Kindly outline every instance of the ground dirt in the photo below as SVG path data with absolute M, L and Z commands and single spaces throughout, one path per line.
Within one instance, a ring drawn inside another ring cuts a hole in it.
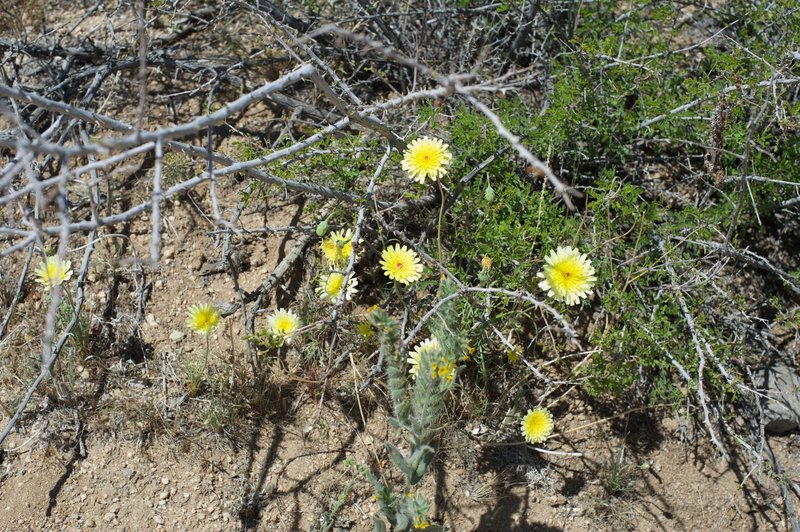
M 231 277 L 216 266 L 224 244 L 215 222 L 206 184 L 164 202 L 161 262 L 144 270 L 139 262 L 149 256 L 152 222 L 148 215 L 112 227 L 98 243 L 87 279 L 85 311 L 91 318 L 88 355 L 66 359 L 39 391 L 0 453 L 0 530 L 14 532 L 32 530 L 253 530 L 276 531 L 318 530 L 335 508 L 334 524 L 342 530 L 369 531 L 378 509 L 370 487 L 354 466 L 360 464 L 400 477 L 387 458 L 383 442 L 400 438 L 387 422 L 388 399 L 380 381 L 356 392 L 375 359 L 352 357 L 322 385 L 325 368 L 306 364 L 306 353 L 284 348 L 276 358 L 259 362 L 272 370 L 266 407 L 227 419 L 217 431 L 208 420 L 215 406 L 213 389 L 189 394 L 186 384 L 187 367 L 204 359 L 205 340 L 186 329 L 187 307 L 210 300 L 222 306 L 238 302 Z M 434 503 L 430 516 L 453 531 L 704 530 L 788 530 L 779 478 L 771 478 L 745 455 L 722 460 L 703 432 L 669 410 L 643 411 L 625 417 L 577 400 L 557 417 L 556 434 L 543 453 L 520 443 L 515 423 L 452 423 L 444 430 L 439 453 L 420 489 Z M 2 366 L 0 402 L 14 406 L 36 373 L 46 302 L 30 280 L 0 347 Z M 244 292 L 256 289 L 296 245 L 298 232 L 253 232 L 235 242 L 240 261 L 239 285 Z M 318 222 L 301 196 L 271 189 L 269 198 L 242 212 L 241 226 L 278 228 Z M 180 79 L 152 77 L 146 125 L 182 122 L 204 112 L 204 101 L 196 97 L 170 99 L 169 95 L 183 89 Z M 245 366 L 247 347 L 240 313 L 234 313 L 209 337 L 212 353 L 207 372 L 233 380 L 241 377 L 222 368 Z M 212 58 L 221 47 L 244 48 L 258 37 L 259 18 L 243 16 L 229 28 L 214 27 L 188 38 L 185 50 L 194 59 Z M 138 166 L 121 167 L 106 200 L 117 211 L 150 198 L 153 160 L 143 159 Z M 267 312 L 314 289 L 312 272 L 320 260 L 315 250 L 308 250 L 292 274 L 282 278 L 255 320 L 256 329 L 264 326 Z M 228 124 L 233 132 L 216 141 L 216 149 L 235 156 L 241 140 L 285 125 L 270 106 L 260 104 Z M 94 109 L 131 123 L 137 119 L 137 92 L 129 75 L 117 77 Z M 64 3 L 62 11 L 28 13 L 3 31 L 9 36 L 46 27 L 66 28 L 55 20 L 78 21 L 81 14 Z M 800 479 L 800 433 L 766 438 L 788 479 Z M 218 181 L 219 201 L 228 217 L 241 198 L 242 178 L 238 175 Z M 17 257 L 1 258 L 3 314 L 23 265 Z M 72 45 L 106 23 L 97 13 L 75 26 Z M 131 10 L 120 10 L 118 39 L 135 42 Z M 85 241 L 74 239 L 68 251 L 76 271 Z M 273 64 L 251 71 L 255 83 L 274 77 Z M 583 428 L 561 438 L 560 427 Z M 0 429 L 9 421 L 9 412 L 0 411 Z M 154 30 L 153 37 L 170 35 L 165 26 Z

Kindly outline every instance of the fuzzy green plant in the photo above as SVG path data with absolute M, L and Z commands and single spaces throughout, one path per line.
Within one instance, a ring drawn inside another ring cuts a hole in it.
M 426 499 L 412 490 L 423 478 L 436 453 L 439 419 L 443 409 L 445 397 L 454 385 L 458 361 L 466 351 L 466 341 L 459 331 L 455 305 L 451 303 L 442 306 L 438 315 L 430 324 L 432 347 L 416 351 L 418 362 L 414 379 L 409 380 L 409 364 L 399 350 L 400 338 L 399 324 L 387 313 L 379 309 L 371 312 L 370 321 L 379 332 L 381 353 L 386 363 L 388 383 L 394 414 L 388 421 L 404 433 L 408 449 L 406 453 L 390 441 L 385 444 L 392 461 L 403 474 L 404 484 L 400 494 L 369 471 L 365 472 L 373 487 L 380 511 L 394 530 L 403 531 L 418 527 L 436 531 L 442 528 L 428 523 L 427 514 L 430 505 Z M 451 284 L 443 282 L 439 296 L 445 298 L 455 290 Z M 386 531 L 386 523 L 378 516 L 374 516 L 375 531 Z

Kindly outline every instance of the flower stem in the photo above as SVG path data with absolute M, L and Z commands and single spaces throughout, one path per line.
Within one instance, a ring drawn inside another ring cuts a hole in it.
M 437 182 L 441 196 L 441 202 L 438 219 L 437 228 L 437 241 L 438 259 L 440 264 L 444 264 L 443 260 L 442 247 L 442 241 L 441 234 L 443 214 L 444 209 L 445 205 L 445 191 L 441 179 L 437 179 Z

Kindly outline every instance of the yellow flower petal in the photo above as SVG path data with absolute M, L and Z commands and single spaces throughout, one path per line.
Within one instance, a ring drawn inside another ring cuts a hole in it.
M 63 261 L 57 256 L 48 256 L 45 262 L 40 262 L 39 266 L 35 272 L 36 282 L 42 285 L 45 290 L 50 290 L 55 287 L 70 279 L 73 273 L 71 269 L 71 261 L 67 260 Z
M 428 178 L 434 181 L 444 176 L 452 157 L 447 145 L 441 140 L 425 136 L 411 142 L 405 151 L 401 165 L 411 178 L 423 185 Z
M 290 310 L 282 309 L 277 309 L 267 320 L 267 327 L 270 333 L 274 336 L 284 339 L 287 343 L 291 343 L 291 337 L 301 326 L 301 322 L 298 316 Z
M 546 440 L 553 432 L 554 426 L 552 415 L 548 409 L 543 407 L 538 407 L 532 410 L 528 410 L 527 414 L 523 419 L 521 423 L 521 430 L 526 441 L 532 444 L 540 443 Z
M 396 245 L 387 247 L 382 253 L 380 263 L 387 277 L 404 284 L 408 284 L 418 280 L 421 276 L 423 268 L 416 253 L 405 246 Z
M 338 300 L 339 296 L 342 291 L 345 279 L 343 274 L 338 272 L 329 272 L 321 277 L 318 287 L 316 289 L 316 293 L 322 299 L 334 303 Z M 344 299 L 348 302 L 357 291 L 356 287 L 359 282 L 352 274 L 347 283 Z
M 328 263 L 335 266 L 342 266 L 348 263 L 350 257 L 353 252 L 353 246 L 352 242 L 353 234 L 352 230 L 348 229 L 343 231 L 338 231 L 331 233 L 330 237 L 322 241 L 321 246 L 323 255 Z
M 423 356 L 428 356 L 432 358 L 436 355 L 438 355 L 441 349 L 439 341 L 434 337 L 425 340 L 415 347 L 406 360 L 410 364 L 409 373 L 416 380 L 419 370 L 420 363 Z
M 201 304 L 190 307 L 186 323 L 189 328 L 200 334 L 208 335 L 219 324 L 220 316 L 217 310 L 211 304 Z
M 559 246 L 556 250 L 551 252 L 545 259 L 544 271 L 537 273 L 537 277 L 544 279 L 539 284 L 540 288 L 547 291 L 548 295 L 569 305 L 574 305 L 590 295 L 596 280 L 594 268 L 585 254 L 581 254 L 578 250 L 569 246 L 563 247 Z

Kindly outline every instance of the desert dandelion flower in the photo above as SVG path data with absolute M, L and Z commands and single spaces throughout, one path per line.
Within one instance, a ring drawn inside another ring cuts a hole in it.
M 73 273 L 71 269 L 71 261 L 67 260 L 63 261 L 56 255 L 47 257 L 45 262 L 41 262 L 35 273 L 36 277 L 36 282 L 42 285 L 46 290 L 50 290 L 55 287 L 70 279 Z
M 380 264 L 385 273 L 390 279 L 406 284 L 416 281 L 421 277 L 423 267 L 414 251 L 398 244 L 394 246 L 390 246 L 382 252 Z
M 521 430 L 525 439 L 528 443 L 535 444 L 543 442 L 553 433 L 554 425 L 552 415 L 548 409 L 544 407 L 538 407 L 532 410 L 528 410 L 527 414 L 523 419 L 521 423 Z
M 447 145 L 442 140 L 425 136 L 411 142 L 405 151 L 402 163 L 402 167 L 412 179 L 423 185 L 428 178 L 434 181 L 444 176 L 452 157 Z
M 291 343 L 291 335 L 297 331 L 301 326 L 301 322 L 298 316 L 290 310 L 283 309 L 279 309 L 267 318 L 267 326 L 269 331 L 273 336 L 284 339 L 287 343 Z
M 318 287 L 316 289 L 316 293 L 322 299 L 334 303 L 338 300 L 340 294 L 343 290 L 345 277 L 342 273 L 336 272 L 328 272 L 321 277 Z M 357 291 L 356 287 L 358 283 L 357 279 L 351 275 L 344 290 L 345 292 L 344 297 L 348 302 Z
M 581 254 L 577 249 L 570 246 L 563 247 L 559 246 L 555 251 L 551 250 L 545 261 L 544 271 L 537 273 L 538 277 L 544 279 L 538 284 L 541 289 L 548 291 L 548 296 L 552 297 L 569 305 L 574 305 L 589 296 L 596 280 L 594 267 L 588 259 L 586 254 Z
M 216 308 L 209 304 L 201 304 L 190 307 L 186 323 L 189 328 L 200 334 L 207 335 L 218 326 L 220 319 L 220 315 Z
M 334 231 L 327 239 L 323 240 L 321 244 L 323 255 L 329 264 L 338 265 L 343 265 L 348 261 L 353 251 L 352 238 L 353 240 L 353 234 L 352 230 L 348 229 L 343 231 Z
M 439 341 L 434 337 L 425 340 L 415 347 L 407 359 L 407 361 L 410 365 L 409 372 L 413 379 L 417 378 L 422 357 L 427 356 L 432 358 L 436 355 L 438 355 L 441 349 Z

